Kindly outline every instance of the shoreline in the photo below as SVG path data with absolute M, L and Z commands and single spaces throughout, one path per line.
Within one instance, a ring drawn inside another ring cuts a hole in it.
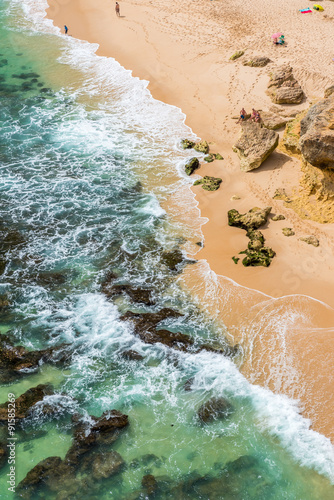
M 66 24 L 74 37 L 99 44 L 98 56 L 113 57 L 134 76 L 149 81 L 148 88 L 154 98 L 180 108 L 186 116 L 186 123 L 199 136 L 209 142 L 212 152 L 220 152 L 225 160 L 202 165 L 196 174 L 220 176 L 223 180 L 222 188 L 210 194 L 199 187 L 193 187 L 201 217 L 207 217 L 208 222 L 202 226 L 205 246 L 195 257 L 204 260 L 219 277 L 230 279 L 249 289 L 250 296 L 258 291 L 275 298 L 280 297 L 289 303 L 291 297 L 309 296 L 310 308 L 314 306 L 312 298 L 319 302 L 319 314 L 313 314 L 317 319 L 312 328 L 323 328 L 327 330 L 333 325 L 334 311 L 323 304 L 333 307 L 331 273 L 333 269 L 331 250 L 334 245 L 334 227 L 300 219 L 296 213 L 283 206 L 283 202 L 272 199 L 275 189 L 285 185 L 296 186 L 300 174 L 299 161 L 277 151 L 257 170 L 250 173 L 240 172 L 238 159 L 231 148 L 238 135 L 239 129 L 233 118 L 244 104 L 267 110 L 273 105 L 265 93 L 269 68 L 244 68 L 239 61 L 231 62 L 228 57 L 247 40 L 252 54 L 269 56 L 277 65 L 290 60 L 297 78 L 305 90 L 309 101 L 293 108 L 306 109 L 311 101 L 322 96 L 324 90 L 330 83 L 330 63 L 321 81 L 323 87 L 317 88 L 321 66 L 331 47 L 321 56 L 313 73 L 312 67 L 317 55 L 306 65 L 307 58 L 303 57 L 299 67 L 291 61 L 294 45 L 292 33 L 285 51 L 278 54 L 279 49 L 266 42 L 261 49 L 255 48 L 260 37 L 265 36 L 258 18 L 262 14 L 255 7 L 263 6 L 263 1 L 259 0 L 254 4 L 254 16 L 249 33 L 242 40 L 238 40 L 238 22 L 236 14 L 244 15 L 250 3 L 246 2 L 242 6 L 235 0 L 231 2 L 235 9 L 229 14 L 220 2 L 208 3 L 204 0 L 199 0 L 190 4 L 183 1 L 176 7 L 163 0 L 153 4 L 148 1 L 131 0 L 120 3 L 122 17 L 118 20 L 114 11 L 114 5 L 103 0 L 76 0 L 60 4 L 50 0 L 47 15 L 59 28 Z M 267 242 L 278 254 L 269 268 L 246 268 L 233 262 L 231 257 L 248 246 L 244 231 L 227 225 L 227 211 L 232 208 L 244 213 L 254 206 L 272 206 L 272 213 L 286 215 L 286 221 L 270 222 L 263 232 Z M 320 248 L 307 245 L 296 238 L 314 233 L 320 240 Z M 315 17 L 315 26 L 310 30 L 310 20 L 305 22 L 311 37 L 326 21 Z M 332 424 L 328 421 L 320 425 L 321 433 L 333 437 Z M 295 228 L 296 236 L 290 239 L 282 235 L 281 228 L 287 226 Z M 300 332 L 294 337 L 297 355 L 305 340 Z M 315 407 L 309 393 L 302 398 L 303 406 Z M 326 350 L 334 351 L 334 342 L 330 334 L 326 340 Z M 328 379 L 320 388 L 328 397 L 331 383 Z M 308 370 L 308 362 L 305 358 L 300 367 L 301 373 Z M 320 412 L 330 412 L 333 406 L 330 400 Z M 187 23 L 196 15 L 193 32 Z M 297 6 L 298 2 L 287 2 L 283 4 Z M 275 6 L 272 16 L 281 10 Z M 233 195 L 240 196 L 239 200 L 231 200 Z M 334 4 L 326 3 L 330 8 L 334 12 Z M 312 353 L 312 338 L 308 351 Z M 264 296 L 256 305 L 266 301 Z M 313 413 L 306 407 L 306 415 Z M 212 33 L 217 34 L 217 39 L 212 39 Z M 304 30 L 297 36 L 306 36 Z M 283 388 L 280 392 L 290 393 Z

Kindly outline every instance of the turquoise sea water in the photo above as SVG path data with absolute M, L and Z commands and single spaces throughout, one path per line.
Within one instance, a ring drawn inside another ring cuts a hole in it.
M 91 481 L 91 476 L 78 478 L 74 492 L 61 484 L 53 493 L 42 486 L 30 498 L 136 499 L 148 497 L 140 485 L 144 475 L 154 474 L 159 486 L 154 498 L 187 499 L 333 499 L 334 455 L 330 441 L 308 429 L 309 423 L 300 417 L 295 403 L 248 383 L 237 369 L 238 362 L 210 352 L 184 353 L 163 346 L 145 344 L 134 334 L 133 327 L 120 316 L 128 310 L 144 312 L 170 307 L 184 314 L 163 326 L 192 336 L 198 346 L 207 341 L 222 345 L 224 328 L 198 310 L 188 291 L 179 287 L 176 272 L 167 267 L 161 253 L 181 248 L 194 255 L 201 239 L 199 215 L 181 168 L 189 154 L 179 149 L 180 138 L 192 135 L 179 109 L 154 101 L 144 85 L 112 60 L 96 57 L 92 45 L 62 36 L 43 17 L 44 2 L 16 2 L 8 0 L 0 3 L 0 73 L 1 263 L 1 295 L 10 305 L 1 309 L 1 334 L 7 333 L 17 343 L 36 350 L 66 342 L 75 349 L 70 366 L 63 369 L 46 365 L 16 382 L 0 386 L 0 403 L 5 402 L 9 391 L 17 396 L 40 383 L 52 383 L 56 394 L 48 397 L 46 403 L 58 409 L 56 416 L 44 416 L 39 404 L 22 429 L 17 428 L 16 483 L 20 482 L 35 465 L 51 455 L 64 458 L 72 439 L 71 415 L 78 413 L 87 418 L 115 408 L 129 416 L 129 425 L 112 446 L 126 462 L 122 472 L 106 480 Z M 110 302 L 101 292 L 101 284 L 110 271 L 118 276 L 117 283 L 152 289 L 155 306 L 142 306 L 123 296 Z M 197 409 L 212 396 L 228 398 L 235 409 L 229 418 L 202 426 L 197 417 Z M 187 223 L 166 213 L 160 205 L 181 190 L 180 215 L 186 208 L 192 216 Z M 0 470 L 0 498 L 14 498 L 7 485 L 8 464 Z M 145 358 L 141 361 L 127 361 L 120 354 L 127 349 L 134 349 Z M 184 391 L 184 383 L 193 377 L 192 391 Z M 2 428 L 1 441 L 6 441 L 6 428 Z

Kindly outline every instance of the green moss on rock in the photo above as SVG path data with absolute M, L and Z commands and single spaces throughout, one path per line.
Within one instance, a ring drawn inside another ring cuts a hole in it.
M 195 142 L 192 141 L 188 139 L 183 139 L 181 142 L 181 144 L 184 150 L 185 149 L 190 149 L 194 147 L 195 146 Z
M 209 155 L 204 157 L 204 161 L 209 162 L 207 163 L 213 162 L 215 158 L 214 155 L 210 154 Z
M 193 157 L 186 163 L 185 167 L 185 171 L 187 175 L 191 175 L 195 170 L 199 168 L 200 164 L 198 159 L 199 158 Z
M 235 60 L 239 58 L 243 55 L 244 55 L 244 51 L 243 50 L 239 50 L 235 52 L 230 58 L 230 60 L 234 61 Z
M 209 152 L 209 146 L 206 140 L 199 142 L 194 145 L 194 149 L 199 152 L 206 154 Z
M 212 191 L 216 191 L 219 187 L 222 181 L 222 179 L 208 176 L 204 176 L 203 178 L 195 181 L 193 185 L 202 185 L 203 190 Z

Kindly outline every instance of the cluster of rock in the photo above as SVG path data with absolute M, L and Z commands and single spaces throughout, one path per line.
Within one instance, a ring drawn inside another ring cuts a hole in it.
M 267 92 L 273 102 L 277 104 L 297 104 L 301 103 L 304 98 L 304 93 L 300 85 L 293 75 L 291 66 L 285 65 L 278 68 L 274 71 L 270 73 L 270 83 L 269 81 Z
M 181 142 L 183 149 L 190 149 L 192 148 L 201 153 L 208 154 L 204 158 L 205 161 L 209 163 L 213 162 L 215 160 L 223 160 L 223 156 L 218 153 L 209 153 L 209 146 L 207 142 L 203 141 L 196 143 L 188 139 L 183 139 Z M 201 184 L 203 189 L 209 191 L 214 191 L 218 189 L 223 179 L 207 176 L 205 176 L 202 180 L 195 181 L 194 185 L 198 185 Z M 185 166 L 185 173 L 190 176 L 194 171 L 200 167 L 200 163 L 197 157 L 193 157 L 188 160 Z
M 265 239 L 262 233 L 257 229 L 266 223 L 272 207 L 267 207 L 263 209 L 255 207 L 245 214 L 240 214 L 237 210 L 233 209 L 228 212 L 228 224 L 243 229 L 247 231 L 246 235 L 249 239 L 248 248 L 245 250 L 238 253 L 241 254 L 246 254 L 242 262 L 244 266 L 261 266 L 268 267 L 276 254 L 271 248 L 264 245 Z M 235 256 L 231 258 L 237 263 L 239 259 Z
M 209 176 L 205 176 L 201 179 L 197 180 L 194 182 L 194 186 L 197 185 L 201 185 L 204 190 L 211 191 L 215 191 L 219 189 L 221 182 L 222 184 L 222 179 L 220 178 L 213 177 Z

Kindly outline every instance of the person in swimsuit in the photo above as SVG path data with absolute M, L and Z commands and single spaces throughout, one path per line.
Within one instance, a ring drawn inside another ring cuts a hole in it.
M 115 9 L 116 14 L 119 18 L 120 16 L 120 7 L 118 3 L 119 2 L 116 2 Z
M 65 24 L 64 27 L 65 34 L 69 33 L 68 32 L 68 28 Z
M 247 114 L 244 108 L 242 108 L 242 110 L 240 112 L 240 116 L 237 122 L 237 123 L 241 123 L 240 122 L 245 120 L 246 114 Z
M 253 108 L 252 107 L 252 112 L 251 114 L 250 121 L 255 121 L 256 115 L 257 115 L 257 111 Z
M 257 110 L 256 115 L 254 120 L 256 123 L 260 123 L 262 119 L 261 118 L 260 114 Z

